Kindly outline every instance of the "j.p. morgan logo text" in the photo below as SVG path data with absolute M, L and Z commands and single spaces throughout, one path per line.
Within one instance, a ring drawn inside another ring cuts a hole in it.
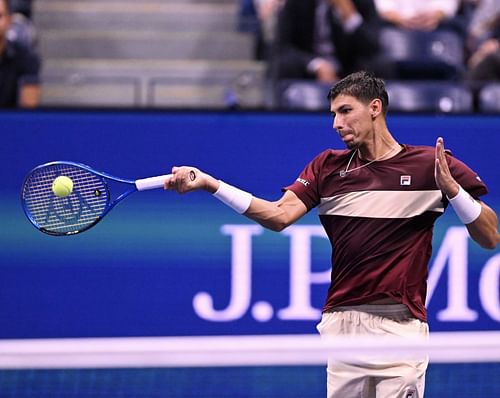
M 289 279 L 286 306 L 277 309 L 275 304 L 266 300 L 255 301 L 252 297 L 252 265 L 253 247 L 264 230 L 260 225 L 223 225 L 220 233 L 231 237 L 231 264 L 227 271 L 231 273 L 229 289 L 229 301 L 224 309 L 215 308 L 213 295 L 206 291 L 195 294 L 193 301 L 194 312 L 204 320 L 217 322 L 234 321 L 244 317 L 249 312 L 256 321 L 269 322 L 274 318 L 291 321 L 310 320 L 319 320 L 322 309 L 312 306 L 311 293 L 313 285 L 330 284 L 330 269 L 319 271 L 313 271 L 312 263 L 313 239 L 327 239 L 326 235 L 321 225 L 294 225 L 287 228 L 280 233 L 283 238 L 288 240 L 289 250 L 282 255 L 289 257 Z M 440 309 L 435 311 L 438 322 L 473 322 L 478 319 L 479 311 L 470 307 L 468 296 L 470 277 L 468 271 L 468 257 L 469 234 L 464 226 L 453 226 L 448 228 L 441 242 L 435 245 L 435 256 L 429 272 L 427 291 L 427 304 L 431 301 L 440 280 L 446 279 L 438 289 L 447 289 L 445 304 L 439 303 Z M 500 323 L 500 253 L 488 259 L 480 271 L 477 289 L 479 300 L 477 306 L 481 306 L 488 317 Z

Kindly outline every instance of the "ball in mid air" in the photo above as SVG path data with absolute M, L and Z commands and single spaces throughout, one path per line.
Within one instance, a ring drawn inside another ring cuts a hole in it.
M 59 176 L 53 181 L 52 188 L 53 194 L 59 197 L 63 197 L 67 196 L 71 194 L 73 190 L 73 182 L 69 177 L 65 176 Z

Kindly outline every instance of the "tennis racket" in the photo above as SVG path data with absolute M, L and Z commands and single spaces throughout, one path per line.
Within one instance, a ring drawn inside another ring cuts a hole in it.
M 31 223 L 42 232 L 52 235 L 60 236 L 73 235 L 83 232 L 94 226 L 100 221 L 120 202 L 134 192 L 162 188 L 166 180 L 170 178 L 171 174 L 135 180 L 127 180 L 94 170 L 90 167 L 79 163 L 62 161 L 56 161 L 37 166 L 26 176 L 22 186 L 21 199 L 24 212 Z M 73 188 L 67 196 L 57 196 L 53 191 L 52 186 L 55 179 L 61 175 L 70 178 L 73 183 Z M 111 196 L 110 183 L 114 181 L 131 187 L 113 200 Z

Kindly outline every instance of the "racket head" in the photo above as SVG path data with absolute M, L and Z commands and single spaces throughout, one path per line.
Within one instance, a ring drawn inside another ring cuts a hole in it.
M 24 212 L 31 223 L 42 232 L 52 235 L 61 236 L 77 234 L 90 228 L 98 223 L 111 207 L 110 193 L 108 185 L 103 177 L 93 171 L 90 167 L 78 163 L 58 161 L 41 165 L 35 168 L 26 176 L 22 185 L 21 200 Z M 73 190 L 69 195 L 61 197 L 56 196 L 52 190 L 52 185 L 55 179 L 60 176 L 69 177 L 73 182 Z

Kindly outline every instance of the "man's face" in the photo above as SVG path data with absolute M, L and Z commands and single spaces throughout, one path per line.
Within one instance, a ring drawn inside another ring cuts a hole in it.
M 2 41 L 6 39 L 7 32 L 10 26 L 10 22 L 11 18 L 6 5 L 5 0 L 0 0 L 0 41 Z
M 335 99 L 331 101 L 331 105 L 330 109 L 334 118 L 333 127 L 338 133 L 342 140 L 348 148 L 354 148 L 360 146 L 369 139 L 373 131 L 373 119 L 370 104 L 366 104 L 349 95 L 338 95 Z

